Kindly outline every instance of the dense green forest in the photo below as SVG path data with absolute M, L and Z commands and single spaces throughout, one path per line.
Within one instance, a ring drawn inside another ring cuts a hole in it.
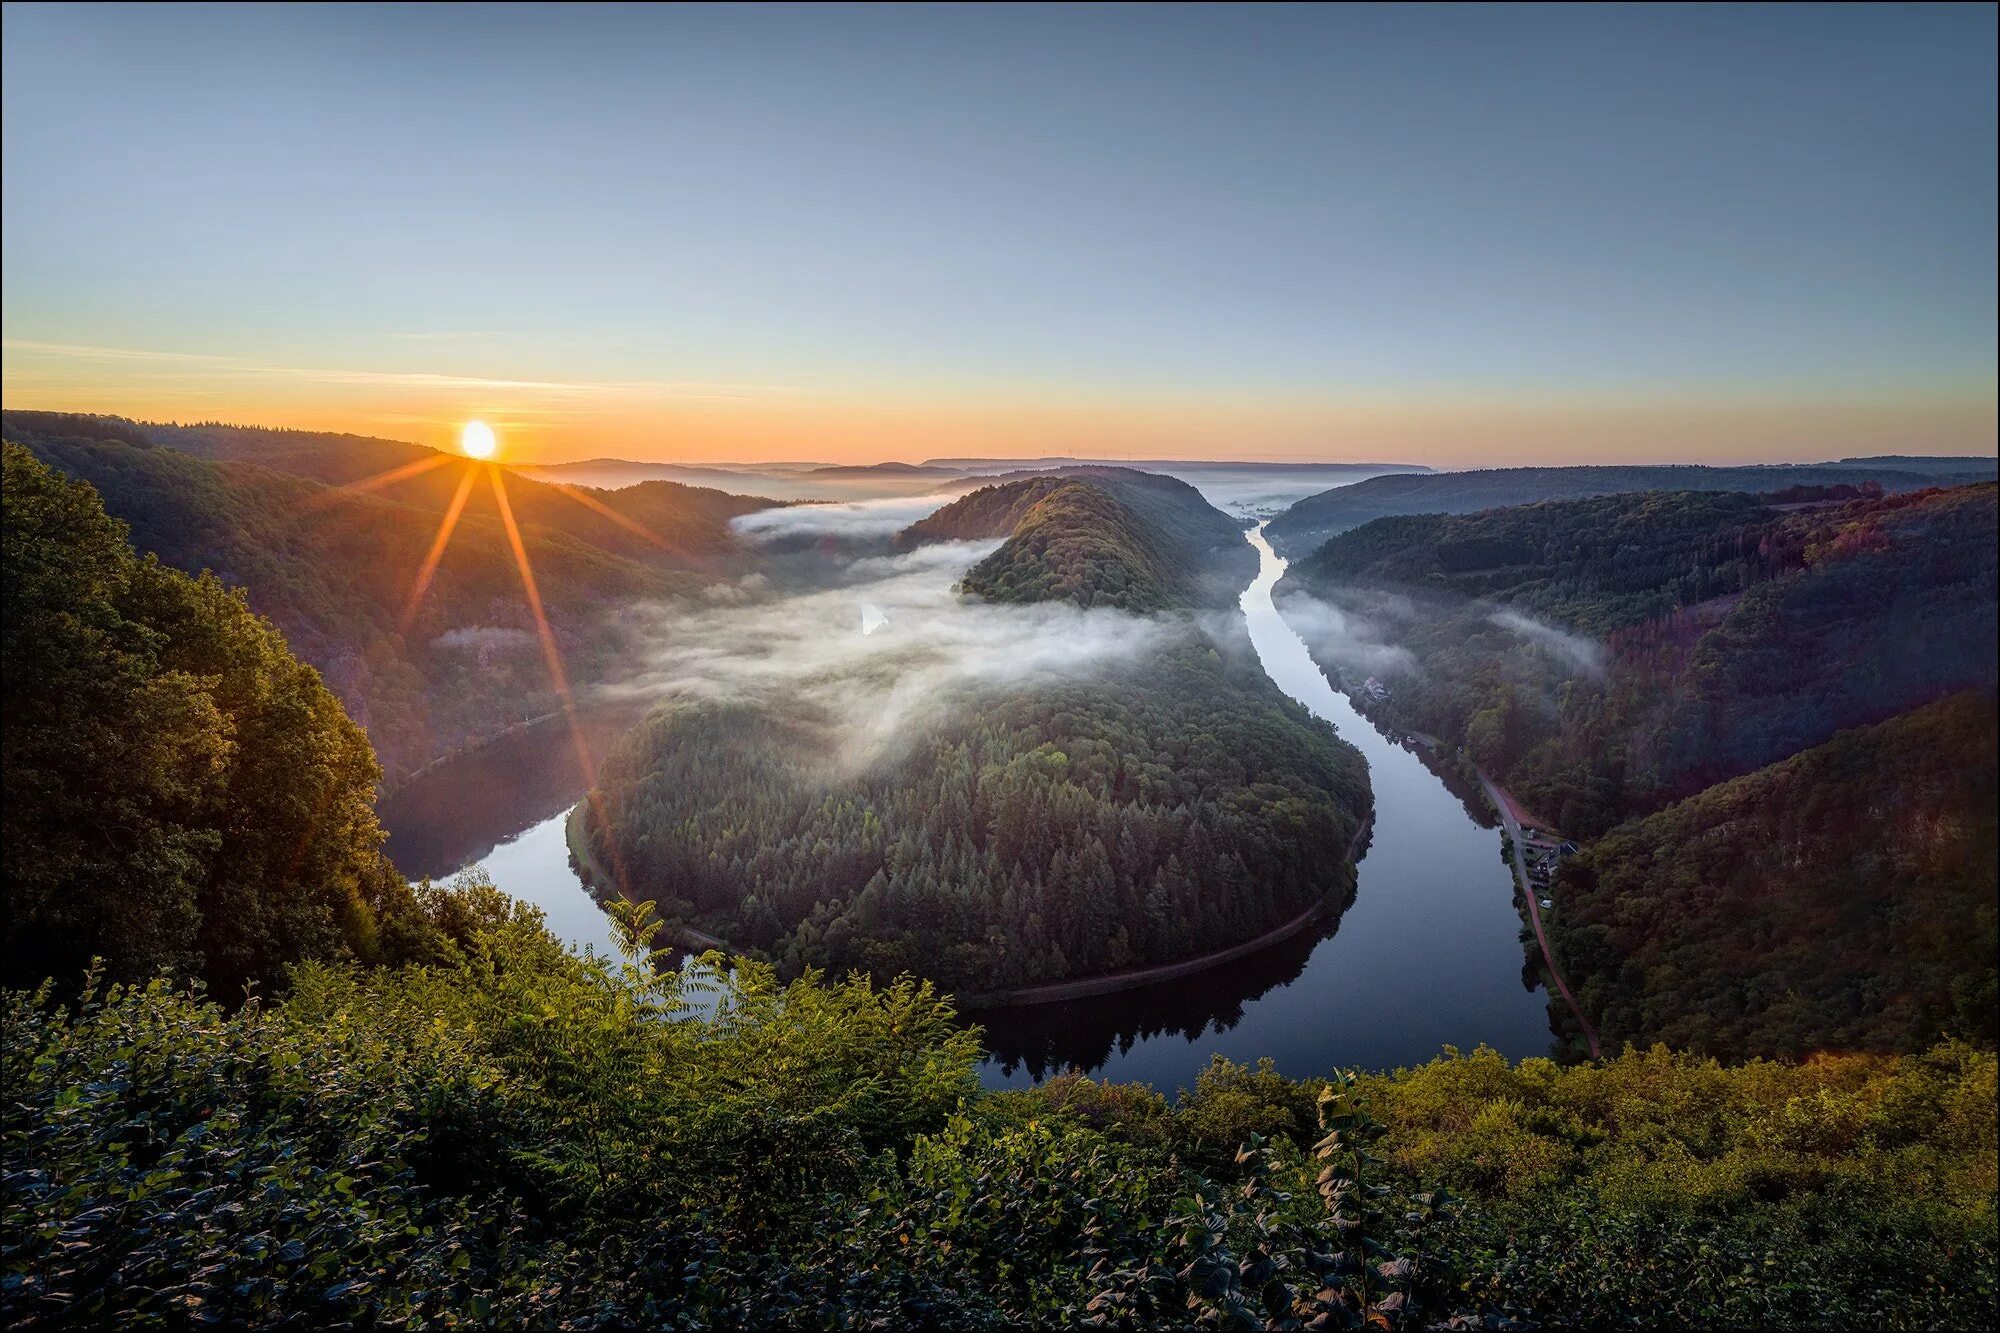
M 1556 885 L 1554 952 L 1608 1049 L 1630 1039 L 1725 1055 L 1801 1056 L 1815 1050 L 1916 1050 L 1950 1034 L 1993 1044 L 2000 1035 L 1997 912 L 1996 769 L 2000 717 L 1992 694 L 1967 693 L 1861 729 L 1615 829 L 1562 867 Z
M 191 574 L 207 570 L 248 593 L 251 608 L 273 621 L 365 727 L 392 778 L 522 718 L 546 712 L 557 705 L 490 486 L 477 479 L 424 598 L 404 623 L 411 587 L 469 465 L 402 442 L 234 427 L 172 427 L 57 414 L 9 412 L 5 429 L 52 465 L 91 483 L 140 548 Z M 740 557 L 727 520 L 767 503 L 663 482 L 588 496 L 622 523 L 545 485 L 510 476 L 506 483 L 554 632 L 573 679 L 584 684 L 616 674 L 632 644 L 619 615 L 635 601 L 687 594 L 734 567 Z M 428 470 L 371 493 L 346 492 L 335 487 L 414 463 Z
M 1712 467 L 1698 465 L 1539 467 L 1492 469 L 1434 474 L 1378 476 L 1303 499 L 1273 519 L 1265 531 L 1275 550 L 1291 559 L 1308 555 L 1329 538 L 1383 517 L 1430 514 L 1461 514 L 1546 501 L 1635 492 L 1709 491 L 1772 492 L 1795 486 L 1878 485 L 1891 492 L 1993 480 L 2000 469 L 1991 457 L 1880 457 L 1811 465 Z
M 1989 484 L 1780 511 L 1745 495 L 1669 492 L 1546 503 L 1462 516 L 1384 518 L 1329 542 L 1281 583 L 1347 610 L 1414 656 L 1410 670 L 1384 670 L 1391 697 L 1365 705 L 1388 724 L 1444 737 L 1565 831 L 1582 837 L 1823 741 L 1842 728 L 1871 722 L 1996 678 L 1996 492 Z
M 1360 757 L 1188 626 L 1182 641 L 1108 679 L 1055 683 L 978 698 L 937 700 L 933 718 L 903 740 L 892 763 L 856 774 L 842 772 L 828 749 L 825 718 L 691 700 L 661 706 L 608 756 L 585 829 L 607 865 L 615 853 L 632 890 L 713 935 L 777 961 L 788 976 L 810 966 L 890 977 L 913 971 L 954 990 L 982 991 L 1200 955 L 1252 938 L 1318 903 L 1344 908 L 1354 882 L 1346 858 L 1369 798 Z
M 80 975 L 93 956 L 104 958 L 112 977 L 141 979 L 167 970 L 202 977 L 221 994 L 280 979 L 284 965 L 305 958 L 395 956 L 408 946 L 409 889 L 381 855 L 372 802 L 378 769 L 366 739 L 311 669 L 292 657 L 275 629 L 211 575 L 195 579 L 132 552 L 123 525 L 107 517 L 91 489 L 50 470 L 17 444 L 4 446 L 4 855 L 8 920 L 2 965 L 10 983 Z
M 857 772 L 835 760 L 832 719 L 799 704 L 780 709 L 686 697 L 663 704 L 609 756 L 583 829 L 600 865 L 618 866 L 633 894 L 659 900 L 667 914 L 777 962 L 786 976 L 808 967 L 929 976 L 952 990 L 979 992 L 1197 956 L 1251 939 L 1318 905 L 1343 908 L 1354 884 L 1348 856 L 1370 798 L 1360 756 L 1263 678 L 1239 626 L 1210 633 L 1181 616 L 1166 645 L 1111 672 L 937 700 L 886 760 Z M 1212 537 L 1236 531 L 1219 513 L 1164 531 L 1093 482 L 1034 480 L 1009 483 L 1038 498 L 1018 511 L 1007 486 L 978 491 L 942 511 L 930 534 L 985 530 L 989 512 L 1018 512 L 1017 531 L 961 585 L 986 600 L 1147 609 L 1190 606 Z

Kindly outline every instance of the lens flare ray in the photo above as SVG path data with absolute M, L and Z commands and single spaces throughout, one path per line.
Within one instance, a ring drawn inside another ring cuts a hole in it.
M 345 498 L 386 488 L 436 469 L 454 461 L 450 455 L 439 453 L 430 457 L 406 464 L 351 482 L 338 485 L 311 499 L 300 507 L 310 510 L 336 503 Z
M 596 765 L 576 714 L 575 702 L 554 634 L 546 615 L 526 547 L 506 490 L 501 468 L 491 468 L 489 474 L 497 508 L 521 581 L 552 683 L 558 695 L 585 785 L 587 799 L 600 826 L 609 831 L 609 818 L 598 789 Z M 619 895 L 629 897 L 627 879 L 615 836 L 605 839 L 612 858 L 612 872 Z
M 457 489 L 442 519 L 434 540 L 418 573 L 399 621 L 399 632 L 406 632 L 413 621 L 423 596 L 432 580 L 477 479 L 478 465 L 468 465 Z

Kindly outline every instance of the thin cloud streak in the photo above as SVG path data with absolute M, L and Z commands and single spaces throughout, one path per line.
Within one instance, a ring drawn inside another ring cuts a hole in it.
M 271 365 L 223 355 L 98 346 L 9 338 L 0 341 L 0 350 L 21 354 L 90 360 L 133 361 L 161 364 L 184 364 L 211 372 L 284 378 L 337 385 L 458 392 L 472 390 L 583 396 L 629 394 L 712 399 L 759 399 L 805 394 L 807 390 L 790 385 L 692 381 L 560 381 L 468 376 L 419 371 L 387 371 Z

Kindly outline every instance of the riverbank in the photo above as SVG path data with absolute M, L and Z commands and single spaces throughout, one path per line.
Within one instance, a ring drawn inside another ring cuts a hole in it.
M 1602 1058 L 1596 1029 L 1586 1017 L 1554 961 L 1541 918 L 1536 890 L 1529 878 L 1522 850 L 1522 823 L 1517 812 L 1519 808 L 1510 793 L 1496 783 L 1482 770 L 1477 770 L 1480 781 L 1500 814 L 1509 842 L 1510 860 L 1519 890 L 1526 903 L 1532 927 L 1540 949 L 1547 974 L 1566 1003 L 1584 1036 L 1591 1059 Z
M 1189 959 L 1056 982 L 1042 983 L 992 992 L 961 993 L 953 997 L 961 1010 L 974 1011 L 1024 1007 L 1104 996 L 1196 974 L 1254 954 L 1293 937 L 1326 914 L 1328 903 L 1315 903 L 1290 920 L 1248 941 Z M 1355 865 L 1372 832 L 1373 810 L 1360 823 L 1348 849 L 1347 865 Z

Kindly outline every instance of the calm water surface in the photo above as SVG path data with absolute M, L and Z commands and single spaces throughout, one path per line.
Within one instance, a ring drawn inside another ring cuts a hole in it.
M 981 1013 L 990 1054 L 981 1071 L 989 1086 L 1022 1086 L 1072 1065 L 1108 1079 L 1147 1081 L 1165 1090 L 1188 1085 L 1215 1052 L 1246 1063 L 1268 1056 L 1288 1075 L 1310 1075 L 1338 1066 L 1391 1067 L 1424 1061 L 1449 1044 L 1468 1050 L 1483 1043 L 1515 1058 L 1547 1053 L 1551 1043 L 1546 1000 L 1526 962 L 1509 869 L 1501 861 L 1497 830 L 1483 826 L 1416 754 L 1384 737 L 1334 689 L 1274 607 L 1271 594 L 1286 565 L 1253 530 L 1261 572 L 1241 598 L 1252 641 L 1270 678 L 1360 749 L 1368 761 L 1376 808 L 1372 837 L 1358 868 L 1357 897 L 1329 933 L 1304 934 L 1248 959 L 1157 986 L 1084 1001 Z M 477 864 L 505 891 L 542 907 L 552 928 L 574 947 L 610 948 L 607 921 L 570 866 L 562 822 L 583 784 L 559 721 L 439 767 L 384 802 L 390 855 L 406 874 L 440 876 Z M 629 711 L 589 716 L 595 749 L 637 718 Z

